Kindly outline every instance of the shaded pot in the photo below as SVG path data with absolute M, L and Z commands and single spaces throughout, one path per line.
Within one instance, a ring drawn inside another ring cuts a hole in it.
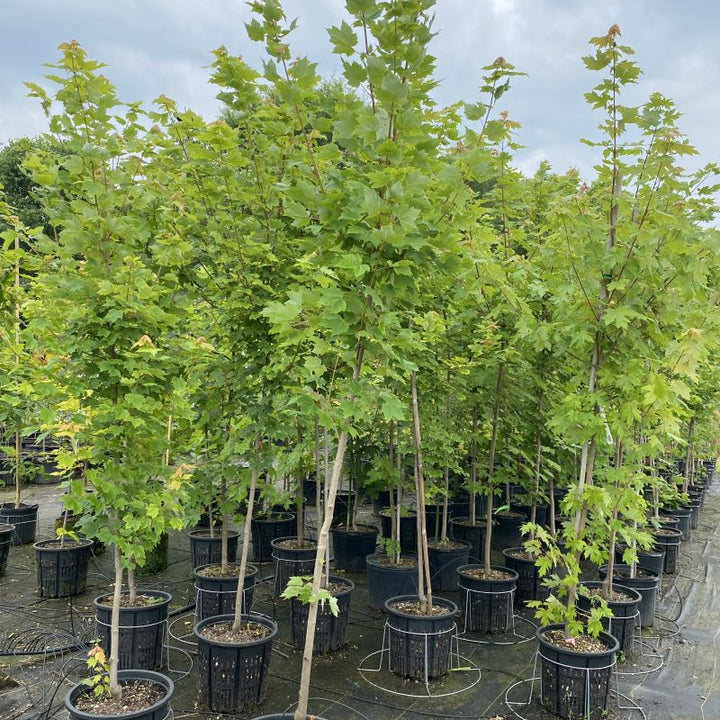
M 467 517 L 457 517 L 450 520 L 451 535 L 454 539 L 469 542 L 471 546 L 469 558 L 473 561 L 479 561 L 483 558 L 484 554 L 486 531 L 486 525 L 485 520 L 476 520 L 475 525 L 470 525 L 470 519 Z
M 12 545 L 19 545 L 34 543 L 36 530 L 38 510 L 38 504 L 22 504 L 16 508 L 13 502 L 5 502 L 0 505 L 0 524 L 5 524 L 14 526 L 14 531 L 12 537 Z
M 523 513 L 512 511 L 505 511 L 494 514 L 494 524 L 492 536 L 492 546 L 494 549 L 501 550 L 512 547 L 516 547 L 522 544 L 523 537 L 520 528 L 527 520 L 527 516 Z
M 502 551 L 504 558 L 505 565 L 516 572 L 518 576 L 515 597 L 517 602 L 524 603 L 535 600 L 544 600 L 550 592 L 543 584 L 534 558 L 518 557 L 519 553 L 528 554 L 522 546 L 512 548 L 508 548 Z
M 682 533 L 680 529 L 668 528 L 653 532 L 656 547 L 664 549 L 664 559 L 663 572 L 669 574 L 674 574 L 676 571 L 676 564 L 682 537 Z
M 211 537 L 208 529 L 196 529 L 187 533 L 190 540 L 192 564 L 193 569 L 203 566 L 221 563 L 222 540 L 221 533 L 216 530 Z M 227 531 L 227 548 L 228 562 L 234 563 L 236 559 L 239 536 L 239 531 Z
M 399 533 L 399 537 L 402 553 L 413 553 L 417 551 L 417 520 L 415 511 L 404 511 L 408 514 L 401 515 Z M 381 530 L 383 538 L 391 538 L 392 519 L 390 515 L 390 510 L 387 508 L 382 510 L 380 514 L 381 524 Z
M 385 602 L 392 597 L 400 595 L 405 595 L 417 592 L 417 566 L 415 556 L 403 556 L 405 562 L 414 564 L 394 565 L 385 555 L 373 553 L 366 557 L 368 592 L 368 605 L 372 608 L 378 610 L 384 609 Z
M 376 549 L 378 530 L 370 526 L 358 526 L 354 529 L 347 530 L 343 527 L 332 528 L 333 556 L 335 569 L 355 573 L 365 572 L 366 566 L 365 557 Z
M 678 520 L 678 529 L 681 531 L 683 540 L 687 540 L 690 538 L 691 524 L 691 510 L 688 508 L 682 508 L 666 509 L 664 508 L 660 510 L 661 514 L 673 517 Z
M 295 529 L 295 517 L 294 513 L 280 512 L 264 518 L 260 517 L 251 519 L 251 527 L 253 550 L 253 562 L 271 562 L 273 551 L 270 543 L 278 538 L 291 536 Z
M 428 541 L 428 554 L 432 588 L 437 592 L 457 591 L 457 568 L 468 563 L 471 550 L 471 544 L 463 540 L 452 539 L 448 544 Z
M 0 524 L 0 578 L 6 574 L 9 551 L 12 544 L 12 539 L 14 530 L 14 526 L 5 524 Z

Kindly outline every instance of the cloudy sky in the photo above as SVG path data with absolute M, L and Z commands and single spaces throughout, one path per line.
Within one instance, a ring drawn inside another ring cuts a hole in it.
M 529 172 L 545 157 L 561 172 L 574 165 L 589 176 L 593 162 L 593 151 L 578 142 L 579 138 L 595 136 L 600 117 L 587 108 L 582 95 L 598 81 L 597 75 L 585 70 L 580 57 L 589 52 L 588 38 L 604 34 L 614 22 L 621 27 L 623 43 L 632 46 L 645 75 L 624 99 L 626 103 L 640 102 L 655 90 L 673 98 L 684 115 L 680 126 L 701 153 L 695 165 L 720 159 L 718 124 L 720 117 L 720 3 L 713 0 L 437 0 L 434 47 L 441 84 L 436 96 L 441 103 L 477 99 L 482 67 L 501 55 L 529 76 L 517 79 L 499 106 L 523 124 L 517 139 L 526 147 L 517 156 L 517 165 Z M 36 101 L 29 99 L 23 81 L 41 81 L 45 63 L 58 59 L 57 45 L 76 38 L 91 57 L 107 64 L 106 72 L 123 99 L 148 102 L 162 93 L 211 119 L 219 111 L 213 88 L 207 81 L 212 48 L 222 45 L 258 66 L 261 49 L 247 39 L 243 24 L 251 15 L 243 0 L 0 0 L 0 144 L 21 135 L 35 135 L 45 130 L 45 120 Z M 300 28 L 290 37 L 294 55 L 307 55 L 326 76 L 338 75 L 338 59 L 331 54 L 325 28 L 342 20 L 344 0 L 284 0 L 287 16 L 299 18 Z

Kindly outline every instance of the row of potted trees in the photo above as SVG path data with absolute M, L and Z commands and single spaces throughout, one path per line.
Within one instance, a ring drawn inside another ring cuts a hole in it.
M 717 314 L 715 233 L 704 225 L 714 212 L 707 173 L 687 175 L 678 163 L 693 150 L 677 130 L 675 106 L 658 94 L 634 109 L 620 104 L 620 92 L 640 74 L 615 26 L 593 41 L 587 67 L 604 75 L 587 100 L 604 113 L 597 178 L 588 186 L 573 172 L 557 177 L 544 165 L 529 179 L 511 167 L 517 123 L 494 107 L 518 73 L 502 57 L 484 69 L 483 100 L 439 110 L 432 99 L 431 2 L 425 0 L 348 2 L 348 20 L 329 34 L 345 70 L 345 86 L 323 85 L 309 60 L 292 58 L 283 8 L 275 0 L 253 3 L 249 37 L 265 44 L 267 59 L 261 74 L 223 48 L 216 50 L 212 78 L 227 112 L 212 124 L 161 96 L 152 110 L 119 101 L 110 83 L 77 43 L 64 44 L 48 89 L 30 86 L 47 110 L 54 140 L 25 159 L 47 218 L 46 228 L 28 228 L 4 205 L 8 340 L 3 347 L 2 419 L 8 428 L 42 425 L 61 441 L 57 470 L 70 476 L 67 508 L 83 515 L 82 533 L 112 547 L 116 584 L 109 621 L 108 683 L 98 693 L 117 700 L 125 691 L 119 671 L 120 607 L 140 597 L 134 575 L 165 530 L 185 527 L 193 506 L 225 520 L 244 502 L 246 521 L 238 577 L 246 578 L 257 485 L 267 507 L 291 477 L 298 521 L 292 541 L 263 551 L 258 523 L 254 552 L 274 554 L 307 618 L 297 719 L 305 718 L 316 629 L 335 589 L 327 571 L 329 540 L 344 468 L 353 466 L 353 483 L 389 484 L 386 543 L 385 567 L 403 563 L 403 493 L 411 487 L 416 499 L 416 587 L 396 610 L 397 648 L 407 636 L 408 615 L 430 623 L 455 611 L 434 594 L 428 539 L 433 525 L 441 551 L 475 550 L 481 561 L 464 582 L 508 580 L 490 561 L 494 524 L 510 533 L 518 528 L 512 499 L 528 510 L 527 549 L 552 590 L 537 611 L 544 622 L 559 625 L 549 640 L 556 649 L 594 641 L 608 612 L 605 602 L 590 608 L 589 618 L 579 610 L 580 560 L 611 563 L 600 595 L 612 599 L 615 546 L 622 539 L 632 566 L 637 548 L 647 544 L 645 488 L 654 511 L 678 490 L 661 480 L 665 453 L 686 452 L 682 491 L 691 487 L 697 458 L 716 453 L 717 426 L 712 409 L 720 384 L 710 362 Z M 234 613 L 222 614 L 224 638 L 263 632 L 242 610 L 243 583 L 238 582 Z M 304 482 L 314 474 L 317 536 L 307 549 L 303 522 Z M 449 501 L 459 475 L 468 492 L 466 522 L 450 522 Z M 310 581 L 300 581 L 284 553 L 307 550 Z M 426 502 L 443 498 L 428 524 Z M 363 452 L 361 440 L 388 452 Z M 221 550 L 221 572 L 231 561 Z

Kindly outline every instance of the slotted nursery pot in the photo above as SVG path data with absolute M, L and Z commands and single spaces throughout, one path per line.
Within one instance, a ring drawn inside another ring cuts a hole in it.
M 338 616 L 333 615 L 328 601 L 318 605 L 313 648 L 313 654 L 324 654 L 336 651 L 344 645 L 349 617 L 351 595 L 355 587 L 353 582 L 346 578 L 330 575 L 329 580 L 331 584 L 344 586 L 343 590 L 332 593 L 338 604 Z M 291 640 L 292 644 L 299 649 L 303 649 L 305 644 L 309 606 L 296 598 L 292 598 L 290 608 Z
M 14 531 L 12 535 L 12 545 L 21 545 L 33 543 L 35 540 L 38 510 L 38 504 L 22 504 L 17 508 L 12 502 L 0 503 L 0 524 L 5 524 L 14 526 Z
M 251 621 L 267 627 L 268 633 L 264 638 L 244 643 L 228 643 L 204 638 L 202 629 L 217 623 L 234 621 L 234 615 L 226 615 L 208 618 L 198 623 L 194 629 L 198 649 L 197 654 L 200 695 L 203 704 L 213 712 L 224 713 L 239 713 L 251 710 L 263 702 L 273 642 L 278 630 L 276 623 L 269 618 L 258 615 L 242 615 L 243 624 Z
M 213 616 L 234 614 L 236 602 L 238 580 L 239 576 L 235 574 L 224 576 L 203 575 L 202 571 L 208 568 L 219 568 L 219 564 L 211 564 L 197 567 L 193 573 L 195 579 L 196 599 L 196 606 L 195 619 L 200 621 Z M 251 610 L 256 580 L 259 570 L 255 565 L 247 565 L 243 588 L 243 599 L 242 614 L 248 614 Z M 239 570 L 239 563 L 229 563 L 231 567 Z
M 428 680 L 446 675 L 450 669 L 453 640 L 457 631 L 454 616 L 458 609 L 456 603 L 443 598 L 433 598 L 433 605 L 446 609 L 442 614 L 428 616 L 409 613 L 397 606 L 403 603 L 418 603 L 418 595 L 408 595 L 388 599 L 385 603 L 385 610 L 387 614 L 389 665 L 391 671 L 402 677 L 418 680 Z
M 14 526 L 5 524 L 0 524 L 0 577 L 4 576 L 6 572 L 9 553 L 10 548 L 12 544 L 12 537 L 14 530 Z
M 638 608 L 640 627 L 651 627 L 654 623 L 657 590 L 660 584 L 660 576 L 648 569 L 641 567 L 637 568 L 635 577 L 631 577 L 631 567 L 625 564 L 614 564 L 613 582 L 623 587 L 630 588 L 638 592 L 641 598 Z M 607 574 L 607 565 L 603 565 L 598 568 L 601 580 L 604 580 Z
M 618 584 L 613 584 L 615 592 L 624 594 L 626 598 L 619 600 L 607 600 L 607 604 L 612 613 L 612 617 L 601 619 L 604 630 L 618 640 L 618 651 L 623 653 L 625 659 L 634 655 L 634 647 L 635 631 L 640 622 L 640 613 L 639 608 L 642 598 L 637 590 Z M 592 599 L 581 592 L 578 597 L 578 608 L 589 611 L 592 605 Z M 583 586 L 590 590 L 599 590 L 604 583 L 595 581 L 583 582 Z
M 616 638 L 605 632 L 601 632 L 599 638 L 605 649 L 595 652 L 583 652 L 559 647 L 548 640 L 545 634 L 556 631 L 563 632 L 565 627 L 559 624 L 537 627 L 536 634 L 539 646 L 538 652 L 540 660 L 540 700 L 542 705 L 551 712 L 561 717 L 571 720 L 601 720 L 606 717 L 613 670 L 619 645 Z
M 204 566 L 221 563 L 222 539 L 220 530 L 213 530 L 212 536 L 209 529 L 195 529 L 188 533 L 190 540 L 192 563 L 193 569 Z M 235 563 L 240 532 L 234 531 L 227 531 L 227 548 L 228 562 Z
M 65 706 L 68 711 L 69 720 L 165 720 L 173 715 L 170 705 L 174 692 L 174 683 L 170 678 L 158 672 L 132 669 L 134 670 L 120 670 L 117 675 L 121 684 L 136 681 L 148 681 L 158 686 L 165 691 L 163 697 L 147 708 L 127 713 L 108 715 L 100 715 L 81 710 L 76 707 L 76 703 L 81 696 L 92 692 L 92 688 L 81 682 L 72 688 L 65 698 Z
M 120 627 L 118 661 L 120 669 L 137 669 L 156 670 L 162 666 L 166 622 L 168 615 L 168 608 L 172 598 L 170 594 L 159 590 L 138 590 L 138 595 L 149 596 L 152 600 L 150 604 L 132 607 L 120 607 Z M 96 610 L 96 631 L 100 639 L 100 644 L 109 655 L 110 645 L 110 630 L 112 607 L 112 596 L 104 595 L 93 600 Z
M 465 631 L 471 631 L 483 634 L 501 634 L 508 630 L 512 621 L 514 610 L 514 596 L 519 573 L 509 568 L 500 566 L 491 566 L 491 570 L 502 573 L 504 577 L 487 579 L 480 577 L 475 577 L 473 573 L 484 569 L 482 564 L 469 564 L 457 568 L 458 584 L 460 596 L 460 615 Z
M 275 571 L 274 592 L 279 595 L 285 590 L 290 577 L 295 576 L 312 575 L 316 556 L 316 540 L 308 538 L 304 540 L 303 547 L 297 547 L 297 537 L 281 537 L 271 541 L 272 555 L 274 561 Z
M 457 567 L 468 564 L 471 551 L 471 545 L 468 541 L 453 539 L 445 543 L 432 541 L 428 541 L 428 554 L 430 571 L 433 589 L 438 592 L 448 592 L 457 590 Z
M 251 561 L 263 563 L 272 561 L 273 549 L 270 543 L 276 539 L 290 536 L 295 529 L 295 514 L 287 512 L 278 512 L 265 517 L 252 517 L 251 522 L 252 544 L 253 555 Z
M 38 589 L 42 597 L 51 598 L 70 597 L 85 591 L 86 585 L 88 566 L 93 544 L 93 540 L 82 538 L 77 541 L 66 539 L 63 545 L 60 540 L 50 540 L 35 542 L 34 547 L 36 555 Z

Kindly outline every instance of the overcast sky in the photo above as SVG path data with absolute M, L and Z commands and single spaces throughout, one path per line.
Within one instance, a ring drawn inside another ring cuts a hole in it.
M 621 27 L 623 43 L 632 46 L 645 74 L 624 100 L 628 104 L 641 101 L 656 90 L 672 98 L 684 114 L 680 126 L 701 153 L 694 165 L 720 160 L 720 2 L 709 0 L 437 0 L 433 50 L 442 84 L 436 94 L 442 105 L 462 100 L 477 100 L 482 67 L 501 55 L 529 77 L 518 78 L 499 106 L 523 125 L 517 139 L 526 147 L 517 156 L 518 167 L 531 172 L 544 157 L 560 172 L 573 165 L 590 176 L 594 151 L 578 142 L 580 137 L 594 137 L 601 117 L 587 108 L 582 95 L 598 81 L 598 74 L 585 71 L 580 57 L 590 52 L 588 38 L 604 34 L 614 22 Z M 107 63 L 106 72 L 123 100 L 147 102 L 163 93 L 210 119 L 219 112 L 212 85 L 207 82 L 212 49 L 222 45 L 259 67 L 261 48 L 247 39 L 243 23 L 251 14 L 242 0 L 0 0 L 0 145 L 17 136 L 39 134 L 47 128 L 37 101 L 28 98 L 23 81 L 41 81 L 44 64 L 58 59 L 57 45 L 76 38 L 91 58 Z M 338 75 L 338 57 L 331 54 L 325 28 L 343 19 L 344 0 L 285 0 L 286 15 L 299 18 L 300 26 L 290 39 L 294 55 L 307 55 L 326 76 Z

